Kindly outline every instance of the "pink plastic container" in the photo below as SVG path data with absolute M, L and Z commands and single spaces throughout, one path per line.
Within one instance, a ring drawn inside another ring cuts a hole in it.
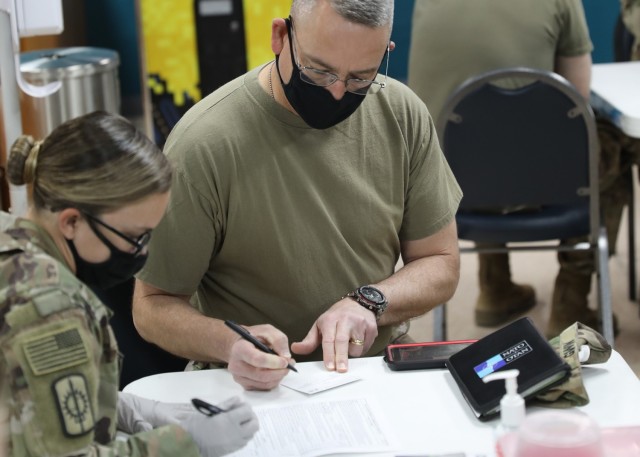
M 496 445 L 496 452 L 499 457 L 640 457 L 640 426 L 606 428 L 600 429 L 592 418 L 576 411 L 558 410 L 551 410 L 529 414 L 518 431 L 501 436 Z
M 606 457 L 640 457 L 640 425 L 638 426 L 603 428 L 601 434 Z

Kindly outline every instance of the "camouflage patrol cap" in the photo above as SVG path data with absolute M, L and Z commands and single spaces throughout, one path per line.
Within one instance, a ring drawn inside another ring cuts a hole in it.
M 579 358 L 580 347 L 587 345 L 590 350 L 589 359 L 581 364 L 595 364 L 606 362 L 611 354 L 612 348 L 601 334 L 580 322 L 576 322 L 565 330 L 558 336 L 550 340 L 549 343 L 571 368 L 571 375 L 564 382 L 536 396 L 536 403 L 541 406 L 546 406 L 560 408 L 566 408 L 574 406 L 582 406 L 589 403 L 589 397 L 582 379 L 582 368 Z

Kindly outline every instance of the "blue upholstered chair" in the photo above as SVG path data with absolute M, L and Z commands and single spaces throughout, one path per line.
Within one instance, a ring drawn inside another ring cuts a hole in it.
M 593 253 L 596 265 L 598 303 L 605 338 L 612 344 L 614 339 L 606 230 L 600 219 L 598 180 L 599 150 L 594 116 L 588 104 L 572 85 L 555 73 L 525 68 L 509 68 L 485 73 L 464 82 L 449 98 L 441 115 L 437 131 L 446 157 L 465 194 L 456 216 L 459 238 L 480 243 L 506 244 L 505 248 L 484 249 L 477 247 L 461 248 L 461 252 L 508 252 L 542 250 L 585 250 Z M 446 339 L 446 305 L 434 309 L 434 339 Z M 564 240 L 587 235 L 588 242 L 571 245 L 547 242 L 551 240 Z M 534 209 L 503 214 L 491 210 L 506 207 L 526 207 Z

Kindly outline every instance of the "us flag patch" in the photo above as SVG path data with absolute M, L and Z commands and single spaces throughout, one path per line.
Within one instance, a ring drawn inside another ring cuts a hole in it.
M 77 327 L 67 327 L 54 332 L 48 333 L 26 341 L 23 347 L 28 362 L 35 375 L 42 375 L 62 370 L 88 361 L 88 352 Z

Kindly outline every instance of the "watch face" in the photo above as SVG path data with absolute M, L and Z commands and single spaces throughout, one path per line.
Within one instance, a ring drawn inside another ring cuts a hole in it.
M 360 292 L 364 298 L 374 303 L 378 304 L 382 304 L 385 300 L 385 299 L 381 292 L 374 288 L 369 286 L 364 286 L 360 288 Z

